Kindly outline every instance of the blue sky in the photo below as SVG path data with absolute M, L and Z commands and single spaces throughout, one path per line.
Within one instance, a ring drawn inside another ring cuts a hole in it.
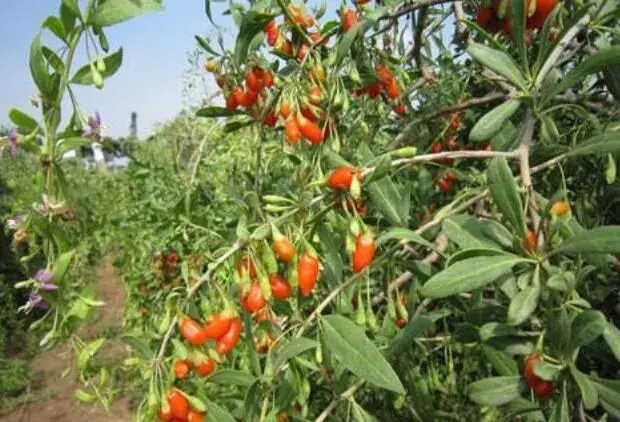
M 112 52 L 122 45 L 124 49 L 124 62 L 118 73 L 106 81 L 106 87 L 101 91 L 91 87 L 76 89 L 76 94 L 83 110 L 91 114 L 98 110 L 101 114 L 110 136 L 122 136 L 127 134 L 132 110 L 138 113 L 139 135 L 144 136 L 150 133 L 157 122 L 163 122 L 175 116 L 183 107 L 183 74 L 189 67 L 187 54 L 195 49 L 194 34 L 214 34 L 213 25 L 206 19 L 203 0 L 167 0 L 163 12 L 144 15 L 106 30 Z M 0 125 L 9 125 L 7 114 L 11 107 L 17 107 L 30 113 L 38 119 L 38 111 L 30 106 L 28 98 L 36 92 L 29 73 L 28 62 L 29 45 L 46 16 L 56 12 L 61 0 L 29 0 L 15 1 L 1 0 L 0 5 L 2 20 L 0 32 Z M 223 22 L 221 12 L 225 3 L 213 3 L 213 13 L 219 15 L 219 22 Z M 76 64 L 76 69 L 87 61 L 83 55 L 83 62 Z

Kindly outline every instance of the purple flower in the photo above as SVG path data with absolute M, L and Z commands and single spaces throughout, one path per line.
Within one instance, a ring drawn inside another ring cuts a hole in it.
M 83 131 L 82 136 L 87 137 L 92 137 L 97 142 L 101 141 L 102 135 L 103 126 L 101 120 L 99 112 L 96 112 L 95 115 L 88 118 L 88 129 Z
M 9 132 L 8 136 L 10 147 L 10 154 L 13 160 L 16 158 L 17 148 L 17 140 L 18 136 L 16 128 L 12 128 Z
M 39 270 L 35 275 L 34 279 L 39 285 L 39 289 L 46 291 L 53 291 L 58 289 L 58 286 L 52 283 L 53 273 L 43 270 Z
M 42 309 L 48 309 L 49 305 L 40 295 L 36 294 L 30 294 L 29 296 L 28 303 L 27 305 L 32 308 L 36 307 Z

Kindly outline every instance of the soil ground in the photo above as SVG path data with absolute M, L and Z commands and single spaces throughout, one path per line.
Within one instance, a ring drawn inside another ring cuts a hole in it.
M 73 355 L 68 344 L 63 344 L 40 354 L 30 362 L 29 369 L 37 383 L 19 398 L 23 404 L 18 406 L 10 413 L 0 417 L 0 422 L 75 422 L 87 420 L 91 422 L 132 422 L 132 413 L 127 399 L 121 398 L 110 407 L 108 414 L 100 405 L 95 406 L 78 402 L 74 395 L 75 390 L 78 386 L 74 370 L 64 377 L 62 375 L 66 369 L 73 366 L 70 360 Z M 120 278 L 111 263 L 105 263 L 100 267 L 99 287 L 100 297 L 106 302 L 106 306 L 100 309 L 98 314 L 91 324 L 80 333 L 80 337 L 93 340 L 102 330 L 119 328 L 125 295 Z M 124 346 L 120 345 L 105 346 L 106 355 L 122 356 L 127 352 Z

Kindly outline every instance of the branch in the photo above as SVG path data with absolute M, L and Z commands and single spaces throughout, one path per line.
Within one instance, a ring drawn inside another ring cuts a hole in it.
M 438 4 L 447 3 L 455 1 L 456 0 L 420 0 L 408 5 L 400 5 L 379 18 L 378 20 L 396 19 L 413 11 L 426 7 Z
M 576 24 L 569 29 L 558 43 L 546 60 L 537 75 L 534 86 L 537 88 L 541 87 L 542 83 L 546 76 L 560 58 L 565 50 L 571 43 L 574 37 L 584 28 L 590 23 L 590 14 L 585 14 Z
M 494 92 L 482 97 L 472 98 L 466 101 L 427 113 L 411 121 L 406 125 L 398 136 L 392 141 L 388 147 L 390 149 L 399 145 L 406 137 L 406 133 L 422 122 L 438 117 L 451 114 L 457 111 L 491 103 L 501 99 L 506 99 L 509 95 L 499 92 Z
M 211 264 L 206 272 L 189 290 L 185 299 L 186 304 L 193 295 L 194 295 L 203 284 L 210 281 L 213 273 L 231 256 L 246 245 L 248 242 L 238 240 L 221 256 Z M 172 333 L 177 322 L 178 317 L 176 315 L 171 322 L 160 346 L 157 356 L 155 360 L 155 364 L 159 364 L 162 360 Z
M 431 82 L 434 78 L 431 71 L 426 65 L 422 57 L 421 53 L 422 41 L 425 24 L 428 14 L 428 6 L 424 6 L 419 10 L 416 29 L 414 37 L 414 45 L 412 54 L 417 66 L 421 73 L 424 79 Z
M 327 418 L 340 402 L 353 396 L 358 389 L 364 384 L 364 380 L 360 380 L 344 392 L 338 397 L 333 400 L 329 404 L 317 418 L 314 422 L 322 422 L 328 419 Z
M 516 152 L 517 152 L 520 162 L 520 170 L 523 184 L 526 190 L 526 195 L 528 195 L 532 187 L 531 172 L 529 164 L 529 157 L 535 121 L 531 108 L 529 108 L 526 113 L 523 129 L 523 133 L 521 143 Z
M 465 15 L 463 7 L 462 1 L 458 0 L 453 3 L 453 8 L 455 20 L 456 32 L 463 43 L 468 44 L 469 42 L 469 31 L 466 24 L 462 23 L 465 19 Z

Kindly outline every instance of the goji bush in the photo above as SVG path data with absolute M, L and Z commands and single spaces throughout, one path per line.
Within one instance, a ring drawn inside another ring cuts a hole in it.
M 30 69 L 39 91 L 40 122 L 16 109 L 9 114 L 18 129 L 4 140 L 11 153 L 23 148 L 39 158 L 35 183 L 42 200 L 14 232 L 28 250 L 23 262 L 45 257 L 45 268 L 27 268 L 33 277 L 17 286 L 31 291 L 26 310 L 44 306 L 48 331 L 41 344 L 50 344 L 69 335 L 92 307 L 105 306 L 69 272 L 83 253 L 86 236 L 115 244 L 129 297 L 121 337 L 133 350 L 120 369 L 92 363 L 105 341 L 74 341 L 83 387 L 75 393 L 80 400 L 109 402 L 117 372 L 133 373 L 138 392 L 137 420 L 185 421 L 388 420 L 607 420 L 620 417 L 618 302 L 620 231 L 617 209 L 616 155 L 620 147 L 618 113 L 620 54 L 617 3 L 545 0 L 474 2 L 436 0 L 343 2 L 336 12 L 286 0 L 230 3 L 228 11 L 238 28 L 233 44 L 196 35 L 206 72 L 211 74 L 222 96 L 222 106 L 208 105 L 173 126 L 170 141 L 126 148 L 133 162 L 121 177 L 103 177 L 101 193 L 114 203 L 96 206 L 81 219 L 71 206 L 71 189 L 61 157 L 75 147 L 102 143 L 100 116 L 82 116 L 70 87 L 77 84 L 99 87 L 122 66 L 122 49 L 108 55 L 107 27 L 163 7 L 157 0 L 99 0 L 81 8 L 76 0 L 62 0 L 59 15 L 47 17 L 42 26 L 61 42 L 60 51 L 42 44 L 39 34 L 31 44 Z M 76 71 L 72 69 L 76 49 L 84 41 L 97 55 Z M 63 120 L 60 106 L 68 93 L 75 112 Z M 213 21 L 210 0 L 205 1 L 206 19 Z

